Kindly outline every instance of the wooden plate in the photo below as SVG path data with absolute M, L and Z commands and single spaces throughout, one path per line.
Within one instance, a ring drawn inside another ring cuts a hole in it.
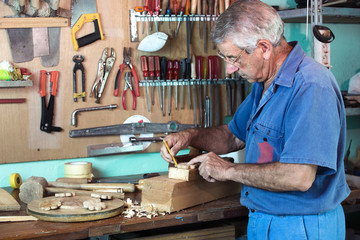
M 108 218 L 118 215 L 123 211 L 124 203 L 121 199 L 103 200 L 107 206 L 105 209 L 98 211 L 91 211 L 87 209 L 83 208 L 69 209 L 63 209 L 61 208 L 53 210 L 46 211 L 39 208 L 40 204 L 44 201 L 54 200 L 59 198 L 51 197 L 47 197 L 45 198 L 36 200 L 29 203 L 27 207 L 27 212 L 28 214 L 36 217 L 41 220 L 47 221 L 58 222 L 79 222 L 96 220 Z M 70 197 L 76 201 L 80 201 L 84 200 L 89 199 L 89 197 L 79 196 Z

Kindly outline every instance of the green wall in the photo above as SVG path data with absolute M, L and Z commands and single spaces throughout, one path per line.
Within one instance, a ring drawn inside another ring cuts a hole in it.
M 59 177 L 63 177 L 64 172 L 63 167 L 64 163 L 71 161 L 87 161 L 92 162 L 94 175 L 98 177 L 117 176 L 133 174 L 156 172 L 166 171 L 168 166 L 158 153 L 137 153 L 135 154 L 127 154 L 103 157 L 99 157 L 76 159 L 68 159 L 8 164 L 0 164 L 0 187 L 4 187 L 9 186 L 9 177 L 11 173 L 18 172 L 24 180 L 31 176 L 43 176 L 49 181 L 53 181 Z M 335 24 L 325 24 L 332 30 L 335 35 L 336 39 L 331 45 L 331 65 L 334 67 L 331 69 L 338 81 L 339 85 L 342 90 L 347 90 L 350 78 L 356 73 L 360 71 L 359 59 L 360 53 L 359 41 L 360 37 L 360 24 L 355 25 Z M 306 24 L 285 24 L 285 36 L 288 41 L 299 41 L 304 50 L 310 55 L 311 51 L 311 39 L 306 37 Z M 348 117 L 348 143 L 351 138 L 353 140 L 350 158 L 355 157 L 356 147 L 360 145 L 360 116 Z M 278 1 L 264 1 L 270 4 L 279 5 L 282 7 L 295 7 L 294 1 L 288 1 L 280 0 Z

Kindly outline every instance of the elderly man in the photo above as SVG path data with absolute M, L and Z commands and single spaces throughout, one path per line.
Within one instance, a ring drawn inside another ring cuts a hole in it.
M 281 18 L 274 9 L 258 0 L 239 0 L 229 7 L 217 20 L 212 33 L 212 39 L 219 49 L 218 54 L 227 64 L 228 73 L 237 72 L 249 82 L 253 84 L 251 93 L 238 108 L 232 121 L 227 125 L 205 129 L 199 128 L 191 129 L 167 136 L 166 140 L 170 146 L 172 154 L 176 155 L 181 149 L 192 146 L 209 152 L 191 160 L 188 164 L 199 164 L 200 175 L 208 181 L 234 181 L 242 183 L 241 203 L 249 208 L 248 239 L 345 239 L 345 220 L 341 202 L 350 194 L 345 178 L 343 160 L 345 149 L 346 118 L 341 93 L 333 75 L 329 70 L 306 55 L 297 42 L 287 42 L 283 35 L 284 27 Z M 245 147 L 245 163 L 230 163 L 217 155 L 236 151 Z M 171 162 L 171 157 L 163 146 L 160 152 L 165 161 Z

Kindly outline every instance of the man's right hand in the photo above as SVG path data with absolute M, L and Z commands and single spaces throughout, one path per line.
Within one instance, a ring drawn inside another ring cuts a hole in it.
M 176 156 L 179 151 L 186 148 L 190 145 L 193 135 L 193 130 L 187 130 L 171 134 L 166 137 L 164 139 L 167 143 L 173 156 Z M 163 144 L 160 150 L 160 154 L 163 159 L 168 162 L 171 163 L 173 162 L 172 158 L 169 153 L 165 145 L 166 144 Z

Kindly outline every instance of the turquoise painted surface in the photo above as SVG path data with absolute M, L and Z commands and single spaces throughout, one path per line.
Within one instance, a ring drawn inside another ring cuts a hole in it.
M 70 161 L 87 161 L 92 162 L 95 176 L 101 176 L 105 177 L 154 172 L 166 171 L 168 166 L 158 153 L 139 153 L 135 154 L 130 154 L 102 157 L 74 159 L 67 159 L 46 161 L 6 164 L 0 164 L 0 187 L 4 187 L 9 186 L 9 177 L 11 173 L 18 172 L 24 180 L 31 176 L 42 176 L 51 181 L 64 175 L 63 164 Z M 336 37 L 335 41 L 331 45 L 331 60 L 332 70 L 342 90 L 347 90 L 349 79 L 358 72 L 360 71 L 360 63 L 359 59 L 360 53 L 359 41 L 360 37 L 360 24 L 356 25 L 334 24 L 326 24 L 334 33 Z M 311 51 L 311 38 L 306 36 L 306 23 L 296 24 L 285 24 L 285 36 L 288 41 L 298 41 L 306 52 L 310 55 Z M 347 140 L 353 139 L 350 158 L 355 157 L 356 147 L 360 145 L 360 115 L 347 118 L 348 130 Z M 278 5 L 282 8 L 295 7 L 294 1 L 288 0 L 280 0 L 276 1 L 263 1 L 269 4 Z

